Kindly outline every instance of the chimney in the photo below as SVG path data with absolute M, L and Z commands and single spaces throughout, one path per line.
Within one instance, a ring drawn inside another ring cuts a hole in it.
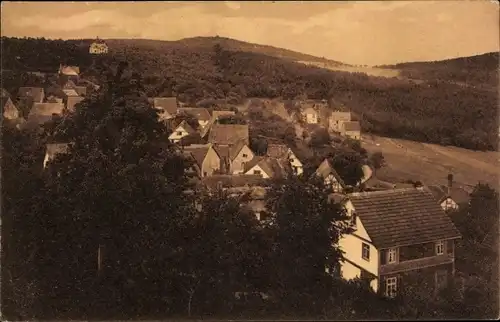
M 447 194 L 450 195 L 453 181 L 453 174 L 449 173 L 451 174 L 448 174 L 447 179 L 448 183 L 447 188 Z

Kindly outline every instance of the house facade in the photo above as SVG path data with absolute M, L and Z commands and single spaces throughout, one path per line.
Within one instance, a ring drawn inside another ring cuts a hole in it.
M 300 175 L 303 173 L 303 164 L 293 151 L 292 149 L 287 146 L 283 144 L 268 144 L 267 153 L 265 154 L 269 157 L 289 162 L 292 169 L 295 174 Z
M 186 107 L 182 108 L 182 107 L 177 109 L 179 114 L 185 113 L 184 114 L 190 115 L 198 120 L 198 122 L 201 127 L 205 127 L 209 122 L 211 118 L 210 114 L 206 108 L 190 108 Z
M 89 53 L 92 54 L 107 54 L 109 50 L 108 46 L 102 41 L 98 39 L 96 39 L 96 41 L 91 44 L 89 48 Z
M 350 121 L 346 122 L 343 122 L 342 125 L 341 134 L 349 138 L 356 140 L 361 140 L 361 130 L 360 123 L 357 121 Z
M 342 179 L 335 170 L 328 160 L 329 159 L 325 159 L 318 167 L 314 174 L 324 179 L 324 184 L 330 188 L 332 192 L 337 193 L 342 193 L 344 190 L 346 185 Z
M 160 120 L 167 120 L 171 119 L 177 114 L 179 103 L 176 97 L 154 97 L 156 98 L 151 98 L 150 101 L 152 103 L 154 108 L 160 111 L 160 115 L 159 116 Z
M 177 143 L 183 138 L 188 136 L 188 135 L 196 133 L 196 132 L 187 122 L 183 121 L 181 123 L 177 125 L 169 136 L 169 140 L 173 143 Z
M 292 171 L 287 161 L 267 157 L 257 156 L 252 159 L 252 160 L 245 164 L 244 170 L 244 174 L 251 175 L 260 175 L 263 179 L 274 178 L 284 178 Z
M 303 110 L 303 114 L 305 118 L 305 122 L 309 124 L 316 124 L 319 122 L 318 111 L 311 106 L 308 106 Z
M 251 161 L 255 156 L 253 152 L 248 145 L 242 142 L 242 143 L 234 145 L 232 148 L 231 173 L 234 174 L 242 174 L 244 170 L 245 164 Z
M 340 269 L 340 276 L 347 280 L 358 278 L 365 280 L 373 290 L 390 297 L 414 291 L 427 292 L 430 297 L 448 284 L 455 272 L 454 255 L 454 241 L 462 237 L 450 219 L 436 203 L 431 193 L 423 188 L 405 188 L 380 191 L 348 194 L 344 205 L 355 231 L 340 238 L 339 245 L 345 253 Z
M 351 112 L 333 111 L 335 112 L 332 112 L 328 119 L 328 127 L 330 131 L 339 132 L 339 134 L 342 130 L 343 124 L 345 122 L 350 122 L 351 120 Z
M 185 145 L 184 150 L 185 155 L 192 157 L 195 162 L 196 170 L 197 168 L 198 176 L 201 178 L 213 175 L 220 172 L 221 166 L 221 159 L 218 153 L 211 144 L 196 144 L 192 145 L 186 146 Z

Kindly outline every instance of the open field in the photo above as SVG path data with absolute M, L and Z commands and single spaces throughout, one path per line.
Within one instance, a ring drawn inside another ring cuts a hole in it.
M 446 184 L 448 173 L 453 173 L 456 186 L 461 186 L 466 190 L 470 191 L 472 187 L 480 181 L 489 184 L 497 190 L 500 185 L 499 179 L 500 171 L 500 153 L 491 151 L 486 152 L 469 150 L 450 146 L 443 146 L 412 141 L 375 136 L 367 134 L 363 139 L 363 147 L 370 152 L 381 151 L 387 162 L 387 166 L 379 170 L 377 175 L 380 179 L 395 182 L 406 180 L 419 180 L 426 184 Z
M 329 64 L 321 62 L 303 61 L 297 61 L 300 63 L 307 65 L 328 69 L 334 71 L 338 71 L 354 73 L 363 73 L 369 76 L 382 77 L 386 77 L 391 78 L 400 76 L 400 71 L 396 69 L 387 69 L 383 68 L 358 66 L 354 66 L 335 64 Z

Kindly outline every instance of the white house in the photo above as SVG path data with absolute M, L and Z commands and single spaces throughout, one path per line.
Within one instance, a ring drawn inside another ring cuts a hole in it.
M 107 54 L 109 50 L 108 47 L 104 41 L 103 41 L 98 38 L 90 45 L 89 49 L 89 53 L 92 54 Z
M 328 160 L 329 159 L 325 159 L 319 166 L 314 174 L 321 177 L 325 180 L 324 181 L 325 185 L 330 186 L 333 192 L 339 193 L 343 192 L 346 186 L 343 180 L 335 170 Z
M 348 194 L 343 203 L 354 229 L 352 233 L 342 236 L 339 241 L 339 245 L 344 254 L 344 261 L 340 263 L 339 275 L 346 280 L 360 278 L 368 283 L 373 290 L 390 297 L 396 296 L 403 287 L 413 286 L 431 294 L 441 289 L 452 277 L 455 271 L 454 258 L 454 241 L 462 237 L 450 219 L 436 202 L 432 194 L 423 188 L 405 188 L 379 191 Z
M 175 127 L 174 128 L 173 132 L 169 135 L 169 140 L 174 143 L 178 143 L 182 138 L 188 136 L 188 135 L 196 133 L 196 131 L 185 121 L 183 121 Z
M 266 155 L 272 158 L 280 160 L 285 160 L 289 162 L 295 174 L 299 175 L 303 173 L 303 164 L 293 151 L 292 149 L 283 144 L 268 144 Z

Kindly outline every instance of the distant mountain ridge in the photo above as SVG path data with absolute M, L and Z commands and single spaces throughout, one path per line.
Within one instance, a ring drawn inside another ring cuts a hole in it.
M 153 47 L 157 49 L 179 49 L 186 48 L 204 50 L 212 50 L 214 45 L 218 44 L 222 46 L 225 50 L 257 53 L 279 58 L 295 61 L 318 62 L 341 66 L 351 66 L 348 64 L 333 60 L 302 53 L 291 50 L 266 45 L 251 43 L 229 38 L 228 37 L 199 37 L 185 38 L 173 41 L 142 39 L 107 39 L 105 40 L 110 46 L 123 44 L 127 45 Z
M 498 52 L 491 52 L 487 53 L 469 56 L 448 59 L 433 61 L 425 61 L 407 62 L 395 64 L 374 66 L 381 68 L 395 68 L 399 69 L 418 68 L 424 67 L 431 66 L 435 68 L 445 67 L 464 68 L 470 68 L 472 67 L 490 69 L 497 69 L 499 65 L 500 53 Z

